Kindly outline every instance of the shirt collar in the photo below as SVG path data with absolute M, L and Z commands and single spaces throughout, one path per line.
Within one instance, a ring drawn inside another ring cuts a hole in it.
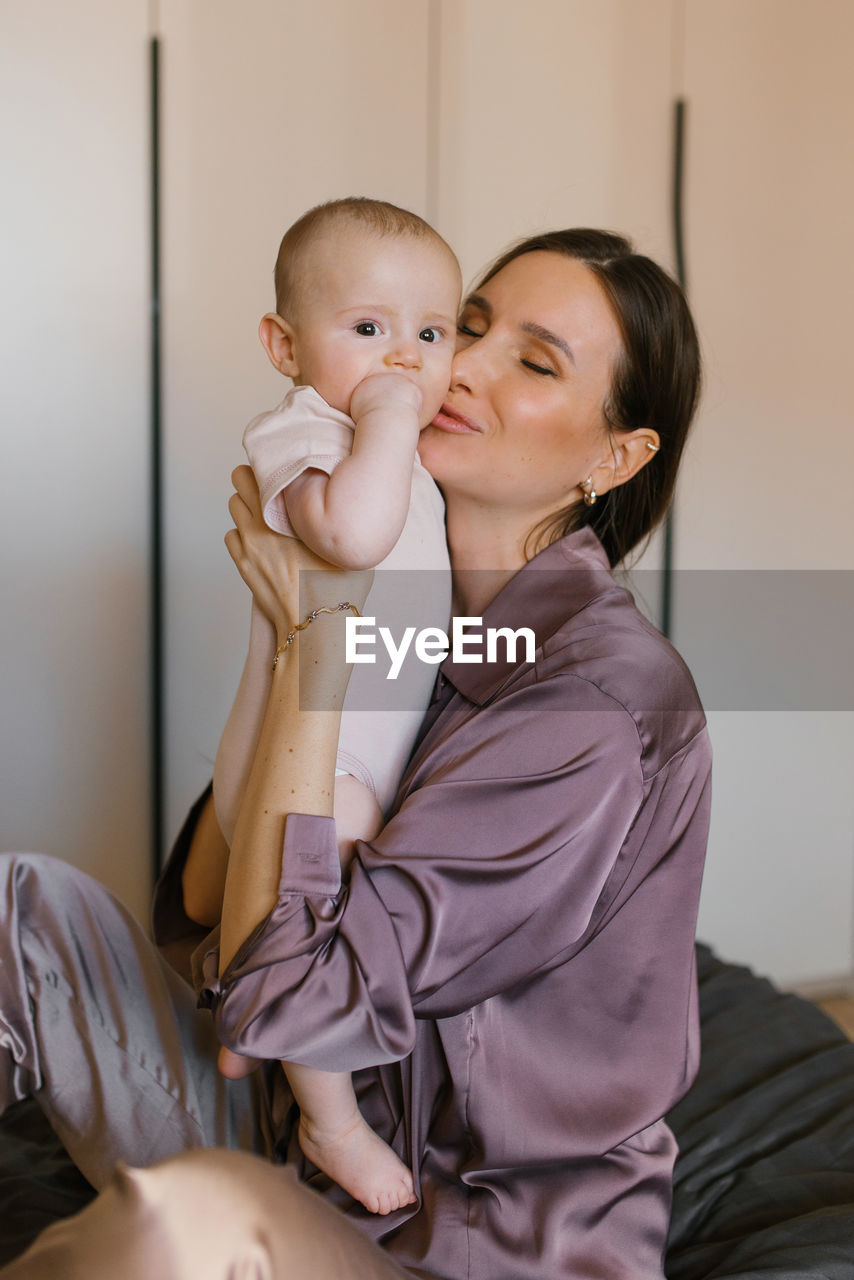
M 551 544 L 522 567 L 504 586 L 486 608 L 482 618 L 482 629 L 508 627 L 513 630 L 528 626 L 535 634 L 537 653 L 565 622 L 615 585 L 604 548 L 594 532 L 587 526 Z M 525 647 L 523 640 L 517 644 L 517 660 L 507 660 L 504 640 L 497 641 L 498 660 L 487 663 L 484 649 L 481 662 L 454 661 L 453 648 L 440 667 L 440 673 L 464 696 L 478 705 L 485 704 L 524 662 Z M 478 647 L 472 644 L 471 653 L 478 653 Z

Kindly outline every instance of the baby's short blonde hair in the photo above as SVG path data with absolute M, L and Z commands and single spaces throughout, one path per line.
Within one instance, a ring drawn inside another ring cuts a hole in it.
M 420 216 L 388 202 L 364 197 L 349 197 L 326 202 L 312 208 L 299 218 L 283 236 L 278 252 L 274 273 L 277 313 L 286 319 L 288 310 L 294 307 L 299 286 L 298 264 L 312 241 L 331 228 L 346 223 L 364 228 L 378 236 L 409 237 L 416 239 L 432 239 L 444 248 L 455 262 L 455 256 L 445 240 Z

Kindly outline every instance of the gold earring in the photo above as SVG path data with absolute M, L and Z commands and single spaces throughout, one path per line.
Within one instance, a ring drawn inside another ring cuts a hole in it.
M 583 492 L 583 499 L 585 504 L 589 507 L 595 504 L 598 496 L 593 486 L 593 478 L 591 474 L 580 486 Z

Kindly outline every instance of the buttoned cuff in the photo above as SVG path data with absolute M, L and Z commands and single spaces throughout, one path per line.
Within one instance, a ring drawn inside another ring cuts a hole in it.
M 341 887 L 341 874 L 335 818 L 295 813 L 286 815 L 279 895 L 302 894 L 309 896 L 337 896 Z
M 261 921 L 241 945 L 229 964 L 222 980 L 219 975 L 220 925 L 216 926 L 193 955 L 193 976 L 201 1007 L 214 1007 L 237 973 L 246 966 L 259 942 L 285 920 L 294 917 L 295 900 L 311 897 L 336 898 L 341 890 L 341 874 L 335 820 L 331 817 L 293 813 L 286 816 L 278 900 L 269 915 Z

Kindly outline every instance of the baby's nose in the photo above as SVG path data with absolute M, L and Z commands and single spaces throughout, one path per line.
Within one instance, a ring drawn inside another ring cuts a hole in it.
M 421 367 L 421 352 L 418 342 L 414 339 L 403 338 L 392 344 L 385 361 L 392 367 L 411 369 Z

